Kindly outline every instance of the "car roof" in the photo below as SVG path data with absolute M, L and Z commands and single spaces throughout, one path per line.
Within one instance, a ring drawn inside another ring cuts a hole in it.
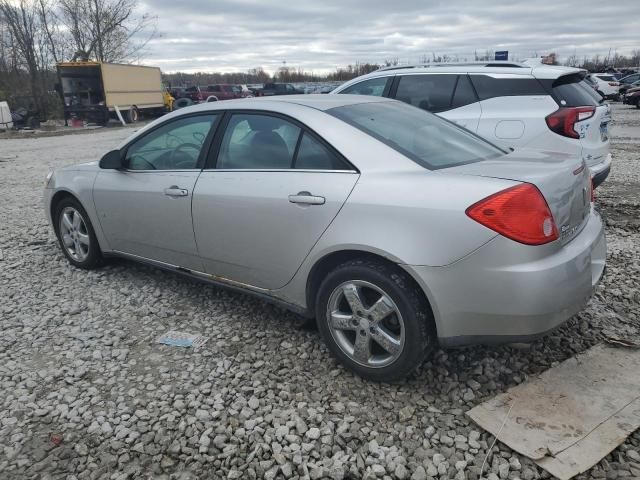
M 358 95 L 339 95 L 311 94 L 261 97 L 256 97 L 241 99 L 229 100 L 222 102 L 218 102 L 202 103 L 181 109 L 175 112 L 192 112 L 214 110 L 254 109 L 265 110 L 273 109 L 277 110 L 279 104 L 293 104 L 311 108 L 322 111 L 328 110 L 332 108 L 356 104 L 383 102 L 394 102 L 395 100 L 381 97 Z
M 556 79 L 562 76 L 586 71 L 577 68 L 536 63 L 523 63 L 503 61 L 492 61 L 490 62 L 437 63 L 428 64 L 408 65 L 403 65 L 383 68 L 366 75 L 358 77 L 359 80 L 399 74 L 428 73 L 470 73 L 494 75 L 520 75 L 533 76 L 539 79 Z

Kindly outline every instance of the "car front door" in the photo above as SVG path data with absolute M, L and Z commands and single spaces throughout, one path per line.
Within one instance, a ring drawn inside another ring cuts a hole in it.
M 354 187 L 359 175 L 351 165 L 321 139 L 291 119 L 264 113 L 238 113 L 228 114 L 228 123 L 211 168 L 203 171 L 198 180 L 193 197 L 193 217 L 196 240 L 206 272 L 217 277 L 264 289 L 277 289 L 288 283 L 315 243 L 335 217 Z
M 218 116 L 213 113 L 183 117 L 165 123 L 138 138 L 125 148 L 125 170 L 100 170 L 94 185 L 94 199 L 100 223 L 112 249 L 124 253 L 173 265 L 202 271 L 195 241 L 191 216 L 191 205 L 193 190 L 203 164 L 206 153 Z

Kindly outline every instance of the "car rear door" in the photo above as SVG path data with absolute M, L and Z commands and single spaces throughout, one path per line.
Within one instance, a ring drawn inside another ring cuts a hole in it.
M 93 196 L 100 224 L 112 249 L 123 253 L 195 270 L 202 270 L 202 264 L 199 258 L 194 236 L 191 215 L 191 203 L 195 183 L 200 174 L 207 148 L 219 115 L 211 114 L 202 114 L 181 117 L 165 123 L 133 141 L 125 150 L 126 169 L 122 170 L 100 170 L 94 183 Z
M 478 122 L 481 115 L 481 109 L 467 75 L 421 73 L 423 74 L 408 74 L 398 75 L 394 84 L 391 89 L 390 96 L 396 99 L 436 114 L 454 122 L 463 127 L 475 132 L 478 126 Z
M 264 112 L 236 112 L 227 114 L 225 131 L 220 133 L 207 168 L 201 174 L 196 185 L 193 200 L 193 221 L 196 240 L 206 273 L 223 279 L 264 289 L 278 289 L 289 282 L 313 246 L 338 213 L 355 185 L 359 175 L 351 165 L 320 138 L 290 118 Z

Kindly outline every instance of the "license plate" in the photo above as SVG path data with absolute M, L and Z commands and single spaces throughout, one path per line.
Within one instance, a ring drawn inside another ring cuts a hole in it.
M 603 142 L 608 140 L 608 123 L 603 123 L 600 125 L 600 129 L 601 139 Z

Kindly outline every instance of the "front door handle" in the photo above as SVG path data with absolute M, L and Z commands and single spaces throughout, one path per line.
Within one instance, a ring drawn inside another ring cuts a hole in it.
M 186 189 L 181 188 L 175 185 L 171 186 L 171 187 L 164 189 L 164 193 L 165 195 L 175 197 L 179 197 L 188 196 L 188 190 Z
M 319 196 L 315 196 L 310 193 L 306 191 L 302 191 L 297 194 L 293 195 L 289 195 L 288 198 L 290 203 L 302 204 L 313 205 L 323 205 L 325 202 L 325 197 Z

